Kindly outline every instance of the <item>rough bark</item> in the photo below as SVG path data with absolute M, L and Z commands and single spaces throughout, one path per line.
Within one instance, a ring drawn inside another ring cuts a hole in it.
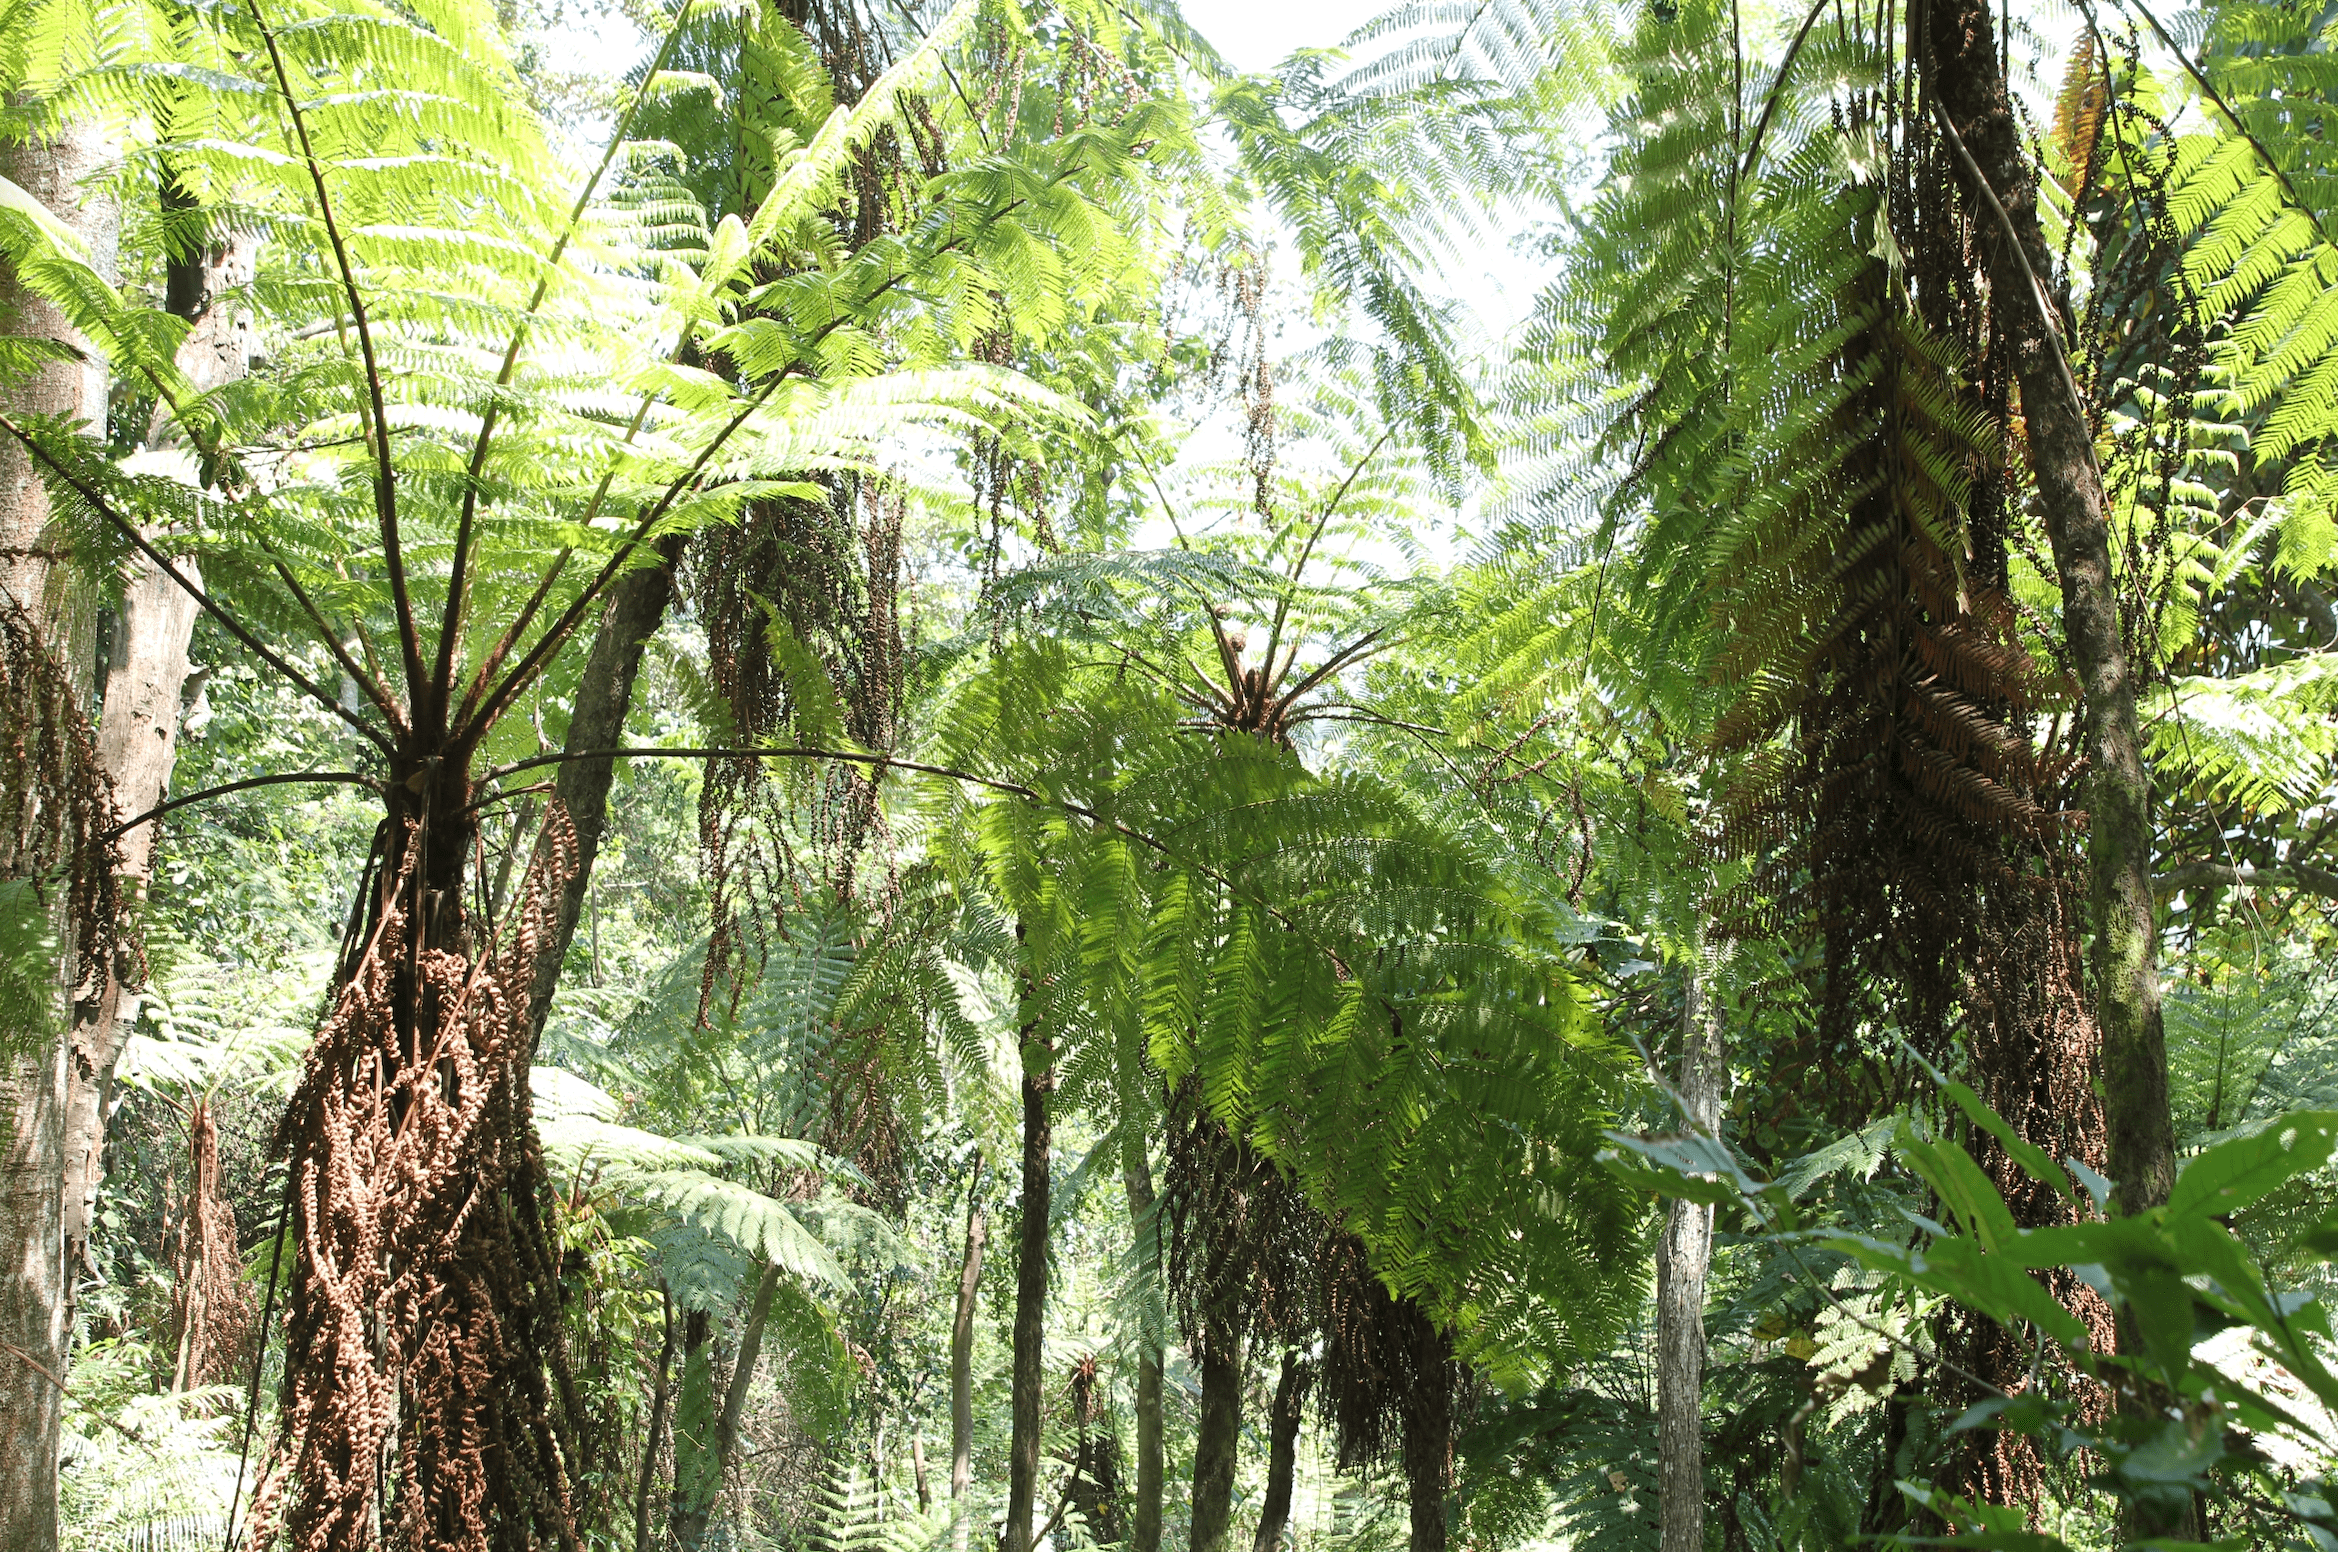
M 657 543 L 653 560 L 627 573 L 613 587 L 578 683 L 563 752 L 571 755 L 621 746 L 645 645 L 660 627 L 673 595 L 673 574 L 685 537 L 675 534 Z M 575 836 L 574 870 L 563 887 L 555 928 L 537 957 L 530 1028 L 540 1037 L 568 951 L 583 913 L 600 844 L 606 829 L 614 759 L 571 759 L 556 767 L 555 796 L 566 812 Z
M 110 643 L 97 742 L 100 765 L 112 784 L 117 818 L 132 819 L 163 801 L 173 771 L 197 607 L 192 594 L 141 553 L 134 557 Z M 65 1237 L 69 1264 L 86 1262 L 90 1222 L 102 1176 L 104 1129 L 124 1033 L 120 1018 L 133 965 L 116 964 L 95 1003 L 76 1010 L 65 1117 Z M 228 297 L 252 278 L 253 242 L 247 236 L 226 236 L 168 264 L 166 295 L 171 309 L 191 324 L 174 362 L 195 388 L 207 392 L 244 378 L 249 362 L 249 320 Z M 150 823 L 124 833 L 120 841 L 120 892 L 136 908 L 144 905 L 158 828 Z M 147 439 L 150 447 L 173 445 L 177 429 L 159 411 Z M 173 561 L 193 586 L 202 586 L 200 570 L 192 558 Z M 171 535 L 148 535 L 166 545 Z
M 1712 1243 L 1712 1208 L 1676 1199 L 1669 1204 L 1658 1256 L 1659 1544 L 1662 1552 L 1703 1552 L 1705 1507 L 1702 1443 L 1702 1374 L 1706 1353 L 1703 1314 Z M 1701 948 L 1691 956 L 1685 975 L 1678 1091 L 1690 1124 L 1707 1133 L 1717 1128 L 1729 1080 L 1726 1047 L 1719 1019 L 1711 1003 L 1708 970 Z
M 1233 1311 L 1215 1308 L 1209 1312 L 1209 1328 L 1198 1345 L 1201 1386 L 1196 1427 L 1191 1504 L 1190 1552 L 1228 1552 L 1231 1540 L 1232 1500 L 1241 1430 L 1243 1374 L 1242 1333 Z
M 1270 1411 L 1268 1471 L 1259 1525 L 1254 1537 L 1253 1552 L 1278 1552 L 1289 1523 L 1295 1473 L 1296 1449 L 1307 1394 L 1313 1375 L 1312 1366 L 1297 1349 L 1285 1352 Z
M 970 1490 L 973 1419 L 971 1371 L 974 1325 L 988 1224 L 979 1192 L 982 1164 L 978 1154 L 969 1190 L 968 1217 L 951 1337 L 951 1441 L 950 1496 L 956 1508 L 952 1540 L 956 1552 L 965 1552 L 970 1538 L 970 1523 L 963 1501 Z
M 0 1031 L 0 1542 L 0 1552 L 52 1552 L 58 1542 L 57 1477 L 72 1281 L 64 1242 L 69 1039 L 62 1036 L 71 1015 L 60 987 L 55 1028 Z M 85 589 L 75 586 L 48 497 L 25 451 L 11 440 L 0 448 L 0 607 L 19 607 L 34 621 L 86 706 L 94 695 L 94 606 Z M 84 347 L 80 360 L 47 362 L 37 372 L 0 390 L 0 403 L 14 415 L 63 415 L 103 429 L 107 400 L 106 367 L 53 306 L 25 292 L 11 268 L 0 262 L 0 328 Z M 111 275 L 115 224 L 104 200 L 82 198 L 80 184 L 100 167 L 108 147 L 94 130 L 73 130 L 50 142 L 0 145 L 0 170 L 85 240 L 93 267 Z
M 1163 1419 L 1163 1350 L 1159 1331 L 1139 1332 L 1134 1403 L 1136 1443 L 1136 1498 L 1132 1520 L 1130 1552 L 1160 1552 L 1165 1474 Z M 1153 1237 L 1148 1259 L 1157 1276 L 1161 1260 L 1156 1193 L 1142 1139 L 1132 1135 L 1124 1140 L 1124 1183 L 1132 1222 L 1139 1234 Z M 1140 1259 L 1147 1257 L 1146 1248 L 1139 1248 Z
M 2115 1210 L 2134 1214 L 2166 1202 L 2175 1169 L 2158 975 L 2151 867 L 2151 787 L 2138 729 L 2135 683 L 2122 636 L 2100 472 L 2090 425 L 2041 287 L 2052 262 L 2038 219 L 2036 185 L 2000 72 L 1990 9 L 1984 0 L 1934 0 L 1921 10 L 1920 63 L 1931 100 L 1943 111 L 1963 151 L 1954 157 L 1973 206 L 1997 319 L 2010 345 L 2020 393 L 2025 445 L 2062 592 L 2065 637 L 2084 701 L 2084 743 L 2089 767 L 2088 826 L 2091 969 L 2102 1041 L 2102 1082 Z
M 1052 1046 L 1025 1026 L 1022 1089 L 1023 1145 L 1016 1302 L 1013 1321 L 1009 1498 L 1002 1552 L 1031 1552 L 1042 1442 L 1044 1321 L 1048 1284 L 1047 1260 L 1051 1203 L 1051 1096 L 1055 1081 Z
M 1427 1348 L 1437 1361 L 1416 1366 L 1415 1390 L 1402 1406 L 1402 1462 L 1407 1481 L 1410 1530 L 1407 1552 L 1444 1552 L 1448 1545 L 1448 1501 L 1451 1482 L 1453 1423 L 1453 1392 L 1450 1344 L 1441 1333 L 1433 1333 Z
M 0 1072 L 0 1142 L 0 1229 L 5 1231 L 6 1264 L 0 1264 L 0 1371 L 0 1552 L 52 1552 L 57 1545 L 57 1473 L 63 1398 L 60 1384 L 69 1327 L 62 1225 L 64 1041 L 10 1029 L 5 1038 L 35 1047 L 9 1056 Z

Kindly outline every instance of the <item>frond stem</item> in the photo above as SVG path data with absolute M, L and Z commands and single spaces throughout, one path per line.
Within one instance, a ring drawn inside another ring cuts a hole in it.
M 380 372 L 368 317 L 345 240 L 328 193 L 322 165 L 317 156 L 276 35 L 266 22 L 258 0 L 245 0 L 264 44 L 313 187 L 357 334 L 374 425 L 375 498 L 387 572 L 398 619 L 405 670 L 415 695 L 423 694 L 426 681 L 418 625 L 406 582 L 399 526 L 389 427 Z

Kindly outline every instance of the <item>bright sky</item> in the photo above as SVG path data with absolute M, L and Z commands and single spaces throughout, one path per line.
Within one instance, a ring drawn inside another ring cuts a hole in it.
M 1244 71 L 1264 71 L 1301 47 L 1331 47 L 1386 6 L 1364 0 L 1233 0 L 1184 0 L 1181 9 L 1187 21 L 1208 39 L 1231 64 Z

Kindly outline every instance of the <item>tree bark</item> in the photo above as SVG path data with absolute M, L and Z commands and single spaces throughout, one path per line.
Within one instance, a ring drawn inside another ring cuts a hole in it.
M 1312 1367 L 1296 1349 L 1285 1352 L 1270 1412 L 1268 1475 L 1259 1523 L 1254 1539 L 1253 1552 L 1278 1552 L 1289 1522 L 1295 1472 L 1296 1446 L 1302 1421 L 1306 1394 L 1313 1376 Z
M 674 1469 L 669 1501 L 668 1536 L 679 1552 L 696 1552 L 703 1542 L 713 1503 L 721 1488 L 719 1470 L 715 1465 L 714 1439 L 716 1420 L 711 1344 L 711 1317 L 707 1311 L 691 1310 L 684 1319 L 683 1371 L 674 1424 Z
M 1234 1480 L 1240 1442 L 1243 1375 L 1242 1332 L 1234 1311 L 1212 1308 L 1199 1352 L 1201 1385 L 1195 1441 L 1191 1509 L 1190 1552 L 1229 1552 Z
M 1702 1443 L 1702 1372 L 1707 1350 L 1702 1319 L 1712 1244 L 1712 1208 L 1676 1199 L 1669 1204 L 1658 1256 L 1659 1544 L 1662 1552 L 1703 1552 L 1705 1507 Z M 1729 1080 L 1726 1044 L 1714 1007 L 1701 937 L 1686 965 L 1678 1084 L 1688 1123 L 1704 1133 L 1717 1130 Z
M 1051 1205 L 1051 1095 L 1055 1080 L 1052 1046 L 1027 1022 L 1023 1031 L 1023 1144 L 1016 1303 L 1013 1325 L 1010 1479 L 1002 1552 L 1031 1552 L 1042 1440 L 1044 1327 L 1048 1280 L 1047 1259 Z
M 563 748 L 570 755 L 621 746 L 645 645 L 657 633 L 673 595 L 673 567 L 678 563 L 686 536 L 676 534 L 657 542 L 653 560 L 625 574 L 610 590 L 609 599 L 582 671 Z M 571 760 L 556 767 L 555 794 L 575 832 L 575 868 L 562 891 L 555 927 L 537 956 L 530 1016 L 531 1036 L 539 1039 L 586 901 L 598 849 L 605 832 L 615 764 L 614 759 Z
M 1403 1468 L 1407 1478 L 1410 1533 L 1407 1552 L 1444 1552 L 1449 1543 L 1447 1507 L 1451 1479 L 1453 1386 L 1450 1344 L 1422 1313 L 1416 1317 L 1429 1330 L 1421 1351 L 1434 1361 L 1417 1362 L 1413 1393 L 1401 1402 Z
M 1163 1415 L 1163 1347 L 1159 1331 L 1140 1331 L 1134 1401 L 1136 1444 L 1136 1498 L 1132 1520 L 1130 1552 L 1160 1552 L 1165 1475 Z M 1157 1282 L 1161 1262 L 1156 1193 L 1141 1136 L 1124 1137 L 1124 1182 L 1132 1223 L 1140 1239 L 1137 1255 L 1151 1266 Z
M 1987 0 L 1931 0 L 1918 46 L 1925 85 L 1956 134 L 1951 150 L 1973 206 L 1997 319 L 2012 348 L 2028 457 L 2061 585 L 2065 635 L 2084 700 L 2084 741 L 2090 773 L 2088 831 L 2092 977 L 2102 1038 L 2101 1074 L 2116 1211 L 2136 1214 L 2166 1202 L 2176 1173 L 2159 987 L 2151 862 L 2151 786 L 2138 729 L 2135 683 L 2126 654 L 2111 561 L 2103 486 L 2086 405 L 2081 402 L 2043 286 L 2052 259 L 2038 220 L 2036 186 L 2006 94 Z
M 58 1465 L 71 1317 L 71 1277 L 65 1244 L 68 1098 L 71 1010 L 60 984 L 52 1028 L 0 1029 L 0 1545 L 0 1552 L 52 1552 L 58 1543 Z M 72 683 L 83 707 L 95 697 L 95 602 L 73 580 L 50 501 L 26 451 L 11 439 L 0 450 L 0 606 L 22 609 Z M 5 390 L 0 402 L 14 415 L 64 415 L 103 431 L 107 409 L 106 365 L 52 305 L 25 292 L 12 268 L 0 262 L 0 312 L 14 334 L 59 340 L 81 350 L 78 360 L 50 362 Z M 79 127 L 50 142 L 0 145 L 0 170 L 85 240 L 93 267 L 111 278 L 115 221 L 104 199 L 84 199 L 79 188 L 105 161 L 109 147 L 96 131 Z M 62 980 L 78 979 L 72 944 L 60 930 Z
M 956 1552 L 965 1552 L 971 1535 L 968 1508 L 963 1502 L 970 1490 L 973 1418 L 971 1372 L 974 1325 L 987 1229 L 980 1193 L 982 1159 L 977 1153 L 969 1189 L 967 1224 L 951 1337 L 951 1461 L 949 1494 L 955 1506 L 952 1542 Z

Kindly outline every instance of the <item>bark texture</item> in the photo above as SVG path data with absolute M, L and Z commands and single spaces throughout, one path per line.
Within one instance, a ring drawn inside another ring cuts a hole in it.
M 959 1505 L 954 1520 L 952 1543 L 957 1552 L 964 1552 L 970 1540 L 970 1524 L 963 1502 L 971 1486 L 972 1414 L 971 1368 L 974 1325 L 988 1224 L 979 1193 L 981 1162 L 978 1154 L 969 1191 L 968 1218 L 951 1337 L 951 1437 L 950 1498 Z
M 1165 1471 L 1162 1398 L 1163 1354 L 1160 1332 L 1140 1331 L 1135 1383 L 1134 1418 L 1136 1441 L 1136 1498 L 1132 1519 L 1130 1552 L 1160 1552 Z M 1124 1183 L 1132 1222 L 1140 1235 L 1151 1235 L 1152 1245 L 1139 1248 L 1140 1259 L 1148 1258 L 1157 1278 L 1162 1259 L 1159 1242 L 1158 1199 L 1142 1140 L 1132 1136 L 1124 1141 Z
M 1044 1318 L 1048 1287 L 1047 1259 L 1051 1205 L 1051 1097 L 1055 1081 L 1052 1046 L 1025 1027 L 1022 1088 L 1023 1146 L 1016 1299 L 1012 1338 L 1010 1482 L 1002 1552 L 1031 1552 L 1042 1442 Z
M 54 1028 L 0 1030 L 0 1536 L 0 1552 L 52 1552 L 58 1543 L 57 1475 L 72 1282 L 65 1241 L 69 1039 L 59 1036 L 71 1014 L 60 987 Z M 20 610 L 35 626 L 86 707 L 94 697 L 94 601 L 74 583 L 49 500 L 26 452 L 10 438 L 0 449 L 0 607 Z M 13 415 L 61 415 L 103 429 L 107 400 L 106 367 L 53 306 L 25 292 L 11 268 L 0 262 L 0 329 L 84 347 L 81 360 L 51 362 L 0 392 L 0 402 Z M 0 170 L 85 241 L 94 268 L 111 277 L 115 234 L 112 212 L 101 199 L 84 199 L 81 187 L 109 154 L 102 136 L 84 128 L 45 142 L 0 145 Z
M 1195 1440 L 1191 1509 L 1191 1552 L 1229 1552 L 1232 1500 L 1241 1431 L 1243 1373 L 1242 1332 L 1227 1312 L 1212 1310 L 1211 1329 L 1198 1346 L 1201 1384 Z
M 1930 98 L 1942 110 L 1973 165 L 1960 167 L 1977 220 L 1996 315 L 2010 345 L 2019 387 L 2028 458 L 2060 581 L 2065 635 L 2084 701 L 2092 974 L 2102 1041 L 2102 1082 L 2115 1210 L 2135 1214 L 2166 1202 L 2175 1170 L 2159 983 L 2151 865 L 2151 788 L 2137 723 L 2137 689 L 2125 648 L 2111 562 L 2103 487 L 2086 406 L 2080 401 L 2042 285 L 2052 259 L 2038 220 L 2036 185 L 1999 69 L 1990 8 L 1981 0 L 1933 0 L 1920 10 L 1919 59 Z
M 1307 1394 L 1313 1375 L 1312 1366 L 1298 1350 L 1289 1350 L 1284 1355 L 1270 1411 L 1268 1472 L 1258 1528 L 1254 1537 L 1253 1552 L 1278 1552 L 1288 1525 L 1294 1484 L 1296 1449 Z
M 1669 1205 L 1658 1257 L 1659 1544 L 1662 1552 L 1703 1552 L 1705 1508 L 1702 1438 L 1702 1375 L 1706 1354 L 1703 1314 L 1712 1245 L 1712 1207 L 1674 1199 Z M 1726 1046 L 1716 1010 L 1712 1007 L 1710 978 L 1700 945 L 1686 969 L 1678 1088 L 1690 1122 L 1703 1132 L 1717 1129 L 1729 1082 Z
M 659 542 L 650 561 L 626 574 L 614 585 L 580 677 L 563 752 L 569 755 L 620 747 L 645 646 L 660 627 L 674 592 L 673 568 L 679 560 L 685 536 L 675 534 Z M 574 831 L 574 866 L 563 887 L 553 929 L 537 959 L 529 1028 L 539 1037 L 587 900 L 598 849 L 606 829 L 614 759 L 572 759 L 556 767 L 555 795 Z

